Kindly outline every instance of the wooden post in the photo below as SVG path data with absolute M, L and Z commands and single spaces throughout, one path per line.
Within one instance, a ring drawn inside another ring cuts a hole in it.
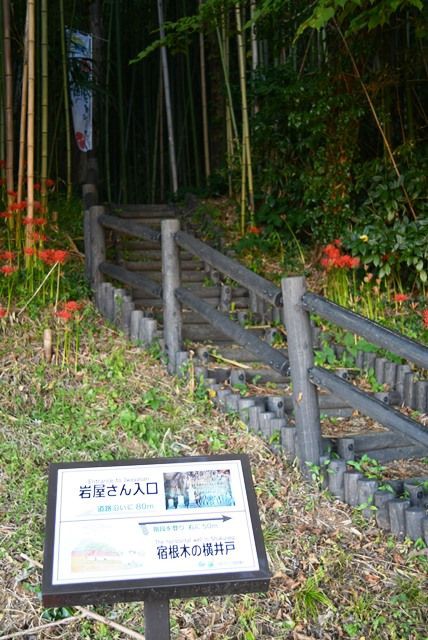
M 308 371 L 313 365 L 312 335 L 309 314 L 302 308 L 301 299 L 306 290 L 304 277 L 291 277 L 282 279 L 282 290 L 284 303 L 283 310 L 283 319 L 287 333 L 288 353 L 293 390 L 293 402 L 297 433 L 297 440 L 301 469 L 306 478 L 310 478 L 310 472 L 306 463 L 319 465 L 322 448 L 319 405 L 317 388 L 309 381 Z
M 90 227 L 90 241 L 91 245 L 89 249 L 91 251 L 90 268 L 90 282 L 92 291 L 95 292 L 98 285 L 103 281 L 103 277 L 98 267 L 106 259 L 105 232 L 99 221 L 100 216 L 105 213 L 105 207 L 96 205 L 98 206 L 92 206 L 89 213 L 90 217 L 89 223 Z
M 144 600 L 144 630 L 146 640 L 170 640 L 170 624 L 169 603 L 168 599 L 157 600 Z
M 91 240 L 90 217 L 90 208 L 98 203 L 98 193 L 96 185 L 91 183 L 82 184 L 82 197 L 84 213 L 84 242 L 85 264 L 85 277 L 88 282 L 90 282 L 91 274 Z
M 168 360 L 167 369 L 170 374 L 176 373 L 176 354 L 182 350 L 182 329 L 181 306 L 175 296 L 175 292 L 176 288 L 180 287 L 180 272 L 179 249 L 175 241 L 174 235 L 180 229 L 180 222 L 176 219 L 162 220 L 161 232 L 162 234 L 162 270 L 163 298 L 164 312 L 163 316 L 165 347 Z

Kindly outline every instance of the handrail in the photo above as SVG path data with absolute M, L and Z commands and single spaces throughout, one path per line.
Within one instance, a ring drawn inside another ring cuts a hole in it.
M 403 434 L 413 441 L 428 447 L 428 430 L 419 423 L 364 392 L 357 388 L 353 385 L 334 374 L 321 367 L 313 367 L 309 369 L 309 379 L 315 384 L 324 387 L 359 411 L 393 430 L 399 434 Z
M 245 287 L 272 305 L 278 307 L 282 306 L 282 294 L 280 288 L 269 281 L 256 274 L 236 261 L 207 245 L 186 232 L 178 231 L 175 235 L 175 239 L 178 245 L 209 264 L 219 271 Z
M 275 349 L 250 332 L 231 320 L 224 314 L 214 308 L 193 294 L 190 290 L 180 287 L 175 290 L 175 296 L 178 300 L 203 317 L 213 326 L 219 329 L 253 354 L 263 362 L 269 365 L 270 367 L 284 375 L 288 374 L 289 365 L 288 358 L 281 353 L 278 349 Z
M 389 329 L 341 306 L 317 294 L 306 292 L 302 297 L 302 304 L 305 310 L 315 313 L 325 319 L 341 327 L 365 338 L 371 343 L 394 353 L 416 364 L 424 369 L 428 369 L 428 347 Z
M 133 221 L 106 214 L 99 215 L 98 221 L 103 227 L 117 231 L 125 234 L 134 236 L 138 238 L 150 240 L 156 242 L 160 241 L 161 233 L 142 223 Z
M 156 297 L 162 298 L 162 286 L 150 278 L 139 273 L 132 272 L 128 270 L 108 262 L 102 262 L 98 267 L 101 273 L 119 281 L 134 287 L 138 289 L 142 289 Z

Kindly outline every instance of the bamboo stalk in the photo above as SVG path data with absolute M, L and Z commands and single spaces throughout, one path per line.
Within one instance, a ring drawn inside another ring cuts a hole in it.
M 203 136 L 204 158 L 205 175 L 208 179 L 211 173 L 210 162 L 209 142 L 208 121 L 207 96 L 206 79 L 206 71 L 205 48 L 204 34 L 201 29 L 199 36 L 200 70 L 201 90 L 201 102 L 202 114 Z M 199 6 L 200 8 L 204 0 L 199 0 Z
M 104 160 L 107 198 L 108 202 L 112 202 L 111 181 L 110 148 L 109 115 L 110 117 L 110 78 L 111 56 L 111 46 L 113 23 L 113 8 L 111 4 L 109 6 L 110 12 L 108 26 L 105 73 L 105 86 L 106 98 L 105 103 L 104 126 L 105 129 L 104 134 Z
M 251 224 L 254 224 L 254 193 L 251 152 L 249 126 L 248 109 L 246 82 L 245 55 L 245 46 L 243 38 L 241 12 L 240 4 L 236 2 L 235 11 L 237 30 L 238 60 L 239 66 L 240 83 L 241 95 L 242 121 L 242 141 L 244 151 L 242 155 L 243 161 L 245 165 L 245 172 L 247 177 L 248 189 L 248 194 L 250 217 Z M 242 204 L 241 206 L 241 232 L 244 233 L 245 219 L 242 215 Z
M 251 27 L 251 50 L 252 54 L 251 58 L 252 62 L 252 73 L 253 81 L 256 74 L 259 63 L 258 43 L 257 38 L 256 26 L 255 21 L 255 14 L 257 6 L 256 0 L 251 0 L 250 5 L 250 13 L 252 22 Z M 259 112 L 259 106 L 256 98 L 254 101 L 253 109 L 255 114 Z
M 28 0 L 27 4 L 28 10 L 28 93 L 27 116 L 27 218 L 31 220 L 34 218 L 34 152 L 35 134 L 34 130 L 35 112 L 35 9 L 35 0 Z M 25 241 L 25 245 L 28 249 L 33 246 L 33 223 L 26 225 Z M 26 256 L 26 265 L 28 266 L 30 262 L 31 256 Z
M 161 50 L 161 55 L 164 86 L 164 94 L 168 135 L 168 148 L 169 152 L 172 189 L 173 193 L 177 192 L 178 188 L 177 169 L 174 134 L 172 112 L 171 96 L 168 63 L 166 47 L 162 45 Z M 165 37 L 164 19 L 163 0 L 157 0 L 160 37 L 163 41 Z
M 185 58 L 186 62 L 186 68 L 187 90 L 189 105 L 191 126 L 191 130 L 193 153 L 193 161 L 195 173 L 196 186 L 200 188 L 200 164 L 196 125 L 196 121 L 194 103 L 194 93 L 192 83 L 192 74 L 190 66 L 190 55 L 189 48 L 187 45 Z
M 162 75 L 160 72 L 159 79 L 159 83 L 157 99 L 156 113 L 154 133 L 153 158 L 152 167 L 151 192 L 151 202 L 154 203 L 155 201 L 156 188 L 157 168 L 157 161 L 158 151 L 159 137 L 160 121 L 162 117 L 161 113 L 162 109 Z
M 5 112 L 4 89 L 4 73 L 1 73 L 0 76 L 0 159 L 5 159 Z M 3 47 L 4 43 L 3 34 L 3 6 L 0 2 L 0 70 L 4 71 L 4 54 Z
M 46 210 L 47 206 L 47 189 L 46 184 L 48 164 L 48 68 L 48 4 L 47 0 L 41 0 L 40 8 L 41 10 L 41 74 L 42 78 L 41 97 L 41 157 L 40 176 L 41 190 L 40 197 L 42 210 Z
M 68 90 L 67 61 L 67 56 L 65 36 L 64 5 L 64 0 L 59 0 L 60 18 L 61 42 L 61 56 L 62 70 L 63 92 L 63 96 L 65 123 L 66 153 L 66 196 L 68 200 L 71 199 L 72 191 L 72 174 L 71 151 L 71 134 L 70 111 L 70 104 Z
M 123 201 L 127 202 L 127 186 L 126 163 L 126 150 L 124 104 L 123 90 L 122 69 L 122 63 L 121 46 L 122 48 L 121 35 L 120 8 L 120 2 L 115 2 L 115 21 L 116 43 L 116 57 L 117 91 L 118 115 L 120 154 L 120 191 L 123 195 Z
M 3 0 L 3 43 L 4 65 L 5 108 L 5 118 L 6 134 L 5 138 L 6 148 L 5 166 L 6 182 L 7 191 L 12 192 L 14 189 L 14 178 L 13 174 L 14 160 L 13 96 L 12 52 L 11 47 L 10 1 L 11 0 Z M 8 206 L 13 202 L 13 198 L 10 194 L 8 197 Z
M 227 16 L 223 10 L 221 18 L 221 31 L 217 25 L 216 32 L 219 49 L 225 84 L 226 92 L 226 128 L 227 150 L 228 186 L 229 196 L 233 195 L 232 171 L 234 162 L 235 146 L 239 147 L 239 140 L 236 120 L 234 112 L 232 96 L 229 78 L 229 43 L 227 29 L 228 25 Z
M 228 68 L 226 65 L 225 49 L 222 38 L 222 35 L 219 28 L 216 26 L 216 32 L 220 55 L 224 76 L 227 100 L 229 105 L 231 122 L 235 138 L 237 141 L 239 138 L 237 125 L 233 107 L 233 102 L 230 84 L 229 79 L 229 75 Z
M 164 148 L 164 126 L 163 107 L 164 85 L 162 71 L 162 61 L 160 56 L 160 75 L 161 79 L 160 86 L 160 93 L 161 97 L 160 106 L 159 137 L 160 173 L 160 199 L 162 203 L 165 198 L 165 157 Z
M 23 61 L 22 84 L 21 108 L 20 121 L 20 130 L 18 167 L 17 190 L 17 201 L 20 202 L 23 200 L 23 185 L 24 177 L 25 155 L 26 129 L 27 108 L 28 88 L 28 13 L 27 11 L 24 39 L 24 50 Z M 17 243 L 19 239 L 20 227 L 20 223 L 17 217 L 16 235 L 17 233 Z M 19 210 L 16 214 L 20 214 Z

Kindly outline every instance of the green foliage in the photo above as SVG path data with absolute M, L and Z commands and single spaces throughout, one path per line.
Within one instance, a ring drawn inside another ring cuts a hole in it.
M 289 230 L 285 222 L 296 232 L 321 240 L 337 236 L 351 215 L 350 185 L 351 166 L 355 145 L 356 123 L 363 110 L 354 96 L 347 94 L 334 77 L 329 75 L 301 76 L 288 64 L 266 70 L 259 74 L 254 81 L 254 93 L 260 109 L 254 118 L 253 132 L 254 158 L 257 166 L 258 188 L 260 192 L 268 193 L 257 214 L 257 223 L 279 230 L 287 237 Z
M 56 621 L 68 618 L 74 615 L 75 611 L 69 607 L 57 607 L 45 609 L 42 615 L 42 619 L 51 622 Z
M 370 31 L 378 27 L 389 23 L 394 15 L 400 11 L 412 9 L 416 9 L 422 11 L 424 6 L 422 0 L 319 0 L 315 4 L 311 16 L 300 25 L 297 32 L 298 37 L 308 28 L 319 29 L 323 28 L 334 18 L 340 23 L 346 22 L 349 26 L 348 33 L 356 33 L 362 30 L 366 30 Z
M 376 460 L 372 458 L 367 454 L 363 454 L 358 460 L 353 460 L 347 461 L 347 464 L 363 474 L 365 476 L 370 479 L 374 479 L 381 480 L 384 472 L 386 468 Z
M 397 179 L 395 172 L 381 160 L 377 159 L 360 166 L 355 184 L 356 199 L 357 207 L 352 230 L 345 234 L 344 241 L 347 247 L 381 278 L 394 278 L 405 286 L 411 288 L 415 285 L 423 286 L 427 282 L 428 266 L 428 245 L 426 241 L 428 229 L 428 177 L 424 169 L 427 158 L 425 152 L 415 152 L 408 147 L 397 150 L 397 157 L 401 159 L 401 179 Z M 412 219 L 402 187 L 403 183 L 416 211 L 418 219 Z

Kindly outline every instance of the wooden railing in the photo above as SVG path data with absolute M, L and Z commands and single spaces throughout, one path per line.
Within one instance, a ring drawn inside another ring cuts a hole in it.
M 428 348 L 395 332 L 389 330 L 322 297 L 306 291 L 304 278 L 283 278 L 281 289 L 240 264 L 180 229 L 179 219 L 163 220 L 161 233 L 144 224 L 107 214 L 104 207 L 92 206 L 87 214 L 85 246 L 90 248 L 87 260 L 91 284 L 96 298 L 107 310 L 107 315 L 114 319 L 114 290 L 104 281 L 107 277 L 134 288 L 142 289 L 163 300 L 163 338 L 169 373 L 176 374 L 183 361 L 182 332 L 182 307 L 188 308 L 203 317 L 206 321 L 252 353 L 255 358 L 282 374 L 291 373 L 295 420 L 296 446 L 294 451 L 305 469 L 306 463 L 319 465 L 324 452 L 320 426 L 319 388 L 327 389 L 360 412 L 378 421 L 406 439 L 415 456 L 428 453 L 428 430 L 419 423 L 323 368 L 314 366 L 313 341 L 309 314 L 313 313 L 346 330 L 364 337 L 373 344 L 396 354 L 424 369 L 428 369 Z M 288 357 L 230 318 L 228 314 L 218 310 L 181 285 L 179 251 L 181 247 L 276 308 L 280 308 L 287 335 Z M 162 250 L 162 284 L 141 273 L 135 273 L 106 260 L 105 230 L 159 242 Z M 136 334 L 136 317 L 147 326 L 147 320 L 134 311 L 134 316 L 124 324 Z M 128 299 L 123 303 L 133 312 Z M 290 442 L 290 433 L 283 436 Z

